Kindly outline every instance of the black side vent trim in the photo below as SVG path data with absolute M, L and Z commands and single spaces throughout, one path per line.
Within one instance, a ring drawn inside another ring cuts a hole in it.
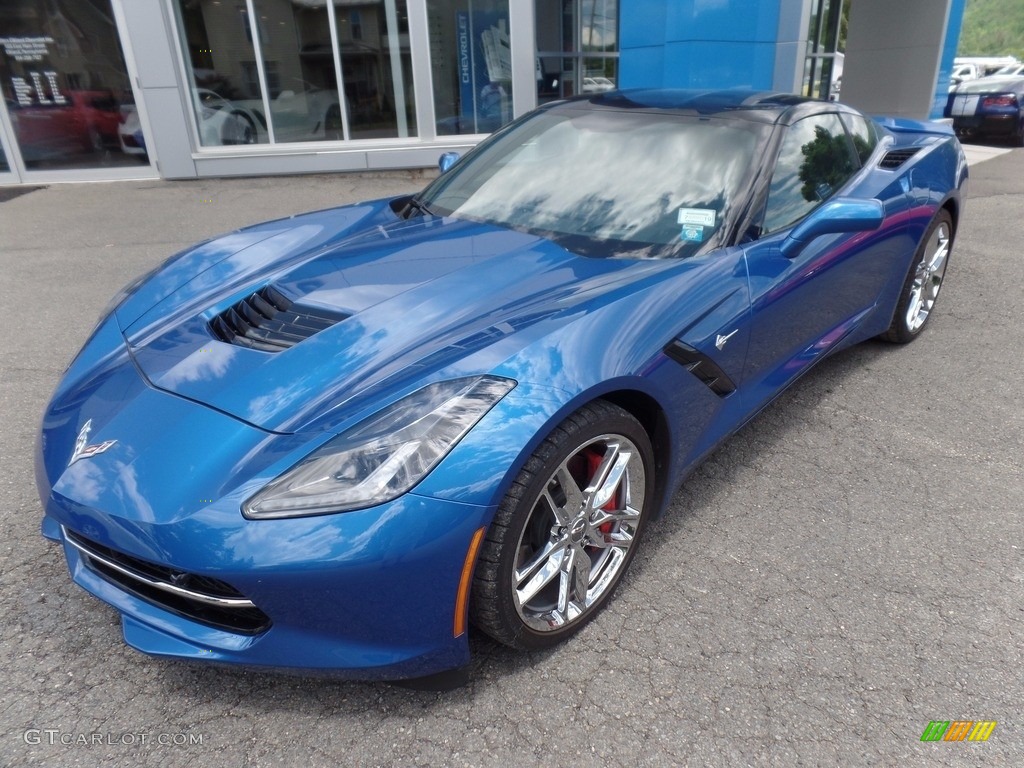
M 296 305 L 280 291 L 268 285 L 220 313 L 209 322 L 209 329 L 215 337 L 224 342 L 268 352 L 277 352 L 287 349 L 346 318 L 347 315 L 317 308 Z
M 898 168 L 917 153 L 921 149 L 918 147 L 911 147 L 892 150 L 886 153 L 879 162 L 879 167 L 892 170 Z
M 735 391 L 736 387 L 730 378 L 710 357 L 677 339 L 664 347 L 664 353 L 671 359 L 679 363 L 685 367 L 720 397 L 724 397 Z

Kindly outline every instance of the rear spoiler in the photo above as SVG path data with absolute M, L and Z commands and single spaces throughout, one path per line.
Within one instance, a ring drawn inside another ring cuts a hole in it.
M 875 121 L 883 127 L 894 133 L 925 133 L 945 135 L 954 135 L 954 131 L 951 125 L 947 123 L 918 121 L 907 118 L 895 117 L 874 117 Z

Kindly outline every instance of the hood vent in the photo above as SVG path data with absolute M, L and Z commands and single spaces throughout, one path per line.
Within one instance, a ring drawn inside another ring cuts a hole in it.
M 211 320 L 209 327 L 214 336 L 224 342 L 268 352 L 277 352 L 287 349 L 346 318 L 345 314 L 312 307 L 302 307 L 294 303 L 283 294 L 272 286 L 267 286 L 225 310 Z
M 879 162 L 879 167 L 887 169 L 897 169 L 918 152 L 920 147 L 910 147 L 908 148 L 895 149 L 886 153 Z

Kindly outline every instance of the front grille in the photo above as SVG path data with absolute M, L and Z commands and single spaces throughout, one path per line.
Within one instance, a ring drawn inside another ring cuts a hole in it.
M 92 541 L 64 528 L 65 539 L 82 555 L 85 565 L 99 575 L 123 589 L 160 607 L 201 623 L 240 634 L 258 634 L 270 628 L 270 618 L 232 586 L 218 579 L 177 570 L 136 558 Z
M 879 162 L 879 167 L 887 169 L 895 169 L 901 166 L 919 151 L 920 147 L 911 147 L 892 150 L 886 153 Z
M 314 307 L 300 307 L 278 290 L 268 285 L 233 305 L 216 316 L 208 324 L 214 336 L 224 342 L 269 352 L 280 352 L 345 319 L 346 315 Z

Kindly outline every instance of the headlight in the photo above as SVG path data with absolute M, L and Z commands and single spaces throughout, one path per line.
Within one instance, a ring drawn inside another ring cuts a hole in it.
M 246 501 L 242 508 L 244 516 L 254 519 L 293 517 L 347 511 L 380 504 L 398 497 L 416 485 L 493 406 L 516 385 L 514 381 L 490 376 L 482 376 L 439 382 L 422 388 L 334 438 Z

